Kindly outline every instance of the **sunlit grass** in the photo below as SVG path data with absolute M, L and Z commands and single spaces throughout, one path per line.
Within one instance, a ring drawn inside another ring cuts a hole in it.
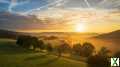
M 10 41 L 3 39 L 5 40 L 0 39 L 0 67 L 86 67 L 86 63 L 82 62 L 77 62 L 76 60 L 76 62 L 72 60 L 62 57 L 63 58 L 59 58 L 53 55 L 49 55 L 45 53 L 38 52 L 38 53 L 31 51 L 23 50 L 25 49 L 15 46 L 15 41 Z

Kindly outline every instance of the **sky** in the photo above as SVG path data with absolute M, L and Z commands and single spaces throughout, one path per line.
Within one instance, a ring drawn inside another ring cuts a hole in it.
M 0 0 L 0 12 L 7 12 L 5 11 L 12 13 L 17 13 L 23 15 L 33 15 L 37 16 L 38 19 L 42 20 L 42 22 L 35 23 L 31 22 L 20 22 L 10 23 L 10 26 L 8 22 L 2 23 L 0 24 L 0 28 L 3 29 L 7 29 L 20 31 L 29 32 L 66 32 L 98 32 L 96 33 L 103 32 L 108 32 L 120 29 L 120 0 Z

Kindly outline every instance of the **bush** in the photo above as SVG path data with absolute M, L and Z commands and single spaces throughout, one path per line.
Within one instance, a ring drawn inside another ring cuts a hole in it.
M 19 36 L 17 39 L 16 45 L 17 43 L 17 45 L 25 48 L 29 48 L 31 45 L 31 37 L 29 36 Z
M 110 63 L 107 57 L 96 55 L 94 56 L 90 56 L 87 61 L 88 65 L 88 67 L 110 67 Z
M 102 47 L 98 53 L 100 56 L 108 57 L 110 52 L 111 51 L 106 48 L 107 47 Z
M 74 44 L 72 49 L 74 54 L 77 55 L 81 55 L 82 52 L 81 51 L 82 47 L 80 43 L 76 44 Z
M 53 50 L 53 48 L 51 44 L 49 42 L 46 46 L 47 51 L 52 52 Z
M 30 48 L 30 46 L 33 46 L 34 51 L 36 48 L 44 49 L 44 42 L 43 41 L 38 39 L 37 37 L 29 36 L 19 36 L 17 39 L 16 44 L 24 48 Z
M 69 44 L 64 41 L 61 41 L 61 44 L 58 46 L 57 47 L 58 56 L 61 56 L 63 54 L 61 53 L 66 53 L 70 52 L 71 48 Z
M 93 55 L 93 54 L 95 50 L 95 48 L 91 43 L 85 42 L 83 45 L 81 50 L 82 54 L 81 55 L 85 57 L 89 57 L 89 56 Z

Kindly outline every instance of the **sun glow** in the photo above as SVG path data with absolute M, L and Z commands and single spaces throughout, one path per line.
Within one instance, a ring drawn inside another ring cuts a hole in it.
M 75 31 L 78 32 L 85 32 L 86 27 L 84 23 L 77 23 L 75 27 Z

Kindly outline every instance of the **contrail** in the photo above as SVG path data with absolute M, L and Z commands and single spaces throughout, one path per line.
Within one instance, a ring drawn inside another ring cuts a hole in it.
M 8 7 L 8 11 L 11 12 L 12 12 L 12 8 L 17 5 L 17 1 L 15 0 L 11 0 L 10 6 Z
M 84 0 L 84 1 L 88 7 L 88 8 L 92 8 L 91 7 L 89 3 L 88 0 Z
M 52 3 L 50 3 L 44 6 L 38 7 L 40 8 L 33 9 L 23 13 L 23 14 L 27 14 L 34 11 L 35 10 L 40 10 L 40 9 L 48 7 L 58 3 L 64 0 L 59 0 L 57 1 L 56 1 Z
M 8 1 L 4 0 L 0 0 L 1 3 L 11 3 Z
M 120 4 L 120 0 L 114 0 L 116 1 L 112 0 L 104 0 L 100 2 L 97 6 L 98 7 L 105 7 L 105 6 L 109 7 L 113 7 L 114 8 L 120 6 L 119 2 Z M 110 1 L 112 2 L 109 2 Z
M 103 7 L 105 2 L 108 0 L 104 0 L 100 2 L 97 6 L 98 7 Z
M 21 5 L 29 2 L 29 0 L 19 3 L 18 4 L 17 0 L 11 0 L 11 2 L 8 8 L 8 11 L 11 12 L 12 12 L 12 8 L 18 5 Z
M 120 0 L 115 0 L 117 1 L 111 2 L 113 3 L 109 5 L 114 8 L 115 8 L 120 6 Z
M 55 7 L 62 7 L 62 5 L 63 5 L 67 2 L 69 1 L 66 0 L 61 1 L 63 2 L 57 3 Z

